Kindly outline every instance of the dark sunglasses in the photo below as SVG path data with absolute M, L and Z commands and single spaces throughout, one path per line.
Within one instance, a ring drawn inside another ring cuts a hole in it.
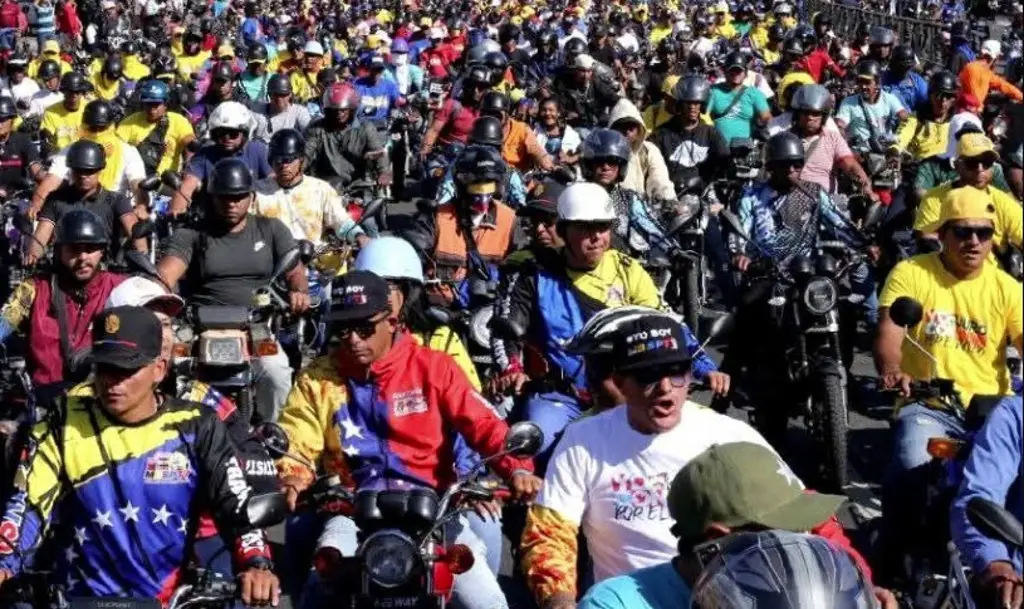
M 366 340 L 375 334 L 377 330 L 377 326 L 386 319 L 386 316 L 375 319 L 337 324 L 336 331 L 337 336 L 342 339 L 347 339 L 354 333 L 362 340 Z
M 290 163 L 303 158 L 299 156 L 279 156 L 271 159 L 271 165 L 278 166 Z
M 781 161 L 770 163 L 768 167 L 769 171 L 777 171 L 795 169 L 802 169 L 804 166 L 804 162 L 800 161 Z
M 944 99 L 942 100 L 951 99 L 955 99 L 957 95 L 954 93 L 941 92 L 937 92 L 936 95 L 939 99 Z
M 216 129 L 211 132 L 212 137 L 217 140 L 224 139 L 234 139 L 243 136 L 243 131 L 235 129 Z
M 995 163 L 995 160 L 989 157 L 974 157 L 972 158 L 963 158 L 962 161 L 967 168 L 976 169 L 980 166 L 986 169 L 992 168 Z
M 681 366 L 674 369 L 667 370 L 659 367 L 634 371 L 631 375 L 638 385 L 648 390 L 662 381 L 667 378 L 672 386 L 676 388 L 680 388 L 688 386 L 689 382 L 689 378 L 688 374 L 690 369 L 688 366 Z
M 972 235 L 977 237 L 979 242 L 986 242 L 992 239 L 994 235 L 994 227 L 978 227 L 957 225 L 953 225 L 949 229 L 956 239 L 963 241 L 967 241 L 971 239 Z

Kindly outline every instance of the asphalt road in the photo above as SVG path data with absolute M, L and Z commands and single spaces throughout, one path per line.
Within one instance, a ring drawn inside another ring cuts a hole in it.
M 850 501 L 841 508 L 839 517 L 855 545 L 870 558 L 872 552 L 872 541 L 878 518 L 881 514 L 881 504 L 878 497 L 880 480 L 890 452 L 889 418 L 892 412 L 891 407 L 875 390 L 875 375 L 870 353 L 857 352 L 850 381 L 856 388 L 849 412 L 850 483 L 844 490 Z M 806 480 L 811 478 L 808 444 L 809 440 L 801 421 L 792 420 L 786 446 L 781 453 L 797 475 Z M 505 554 L 499 578 L 505 588 L 513 609 L 534 609 L 535 605 L 514 575 L 514 571 L 506 540 Z M 401 230 L 414 210 L 414 205 L 406 203 L 393 203 L 389 208 L 390 230 Z M 272 542 L 284 543 L 283 526 L 270 531 Z M 697 403 L 710 404 L 710 393 L 694 394 L 693 398 Z M 747 420 L 746 412 L 734 409 L 728 414 L 742 420 Z M 712 346 L 707 352 L 717 361 L 721 361 L 721 352 Z M 287 594 L 281 606 L 288 608 L 293 607 Z

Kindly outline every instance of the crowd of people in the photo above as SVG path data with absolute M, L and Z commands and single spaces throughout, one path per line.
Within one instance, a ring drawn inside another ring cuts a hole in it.
M 309 0 L 4 1 L 0 6 L 0 183 L 5 231 L 0 332 L 8 362 L 21 349 L 30 386 L 20 401 L 4 393 L 6 451 L 0 531 L 0 599 L 43 569 L 47 586 L 73 597 L 176 599 L 199 568 L 237 580 L 238 603 L 278 606 L 284 589 L 295 607 L 376 606 L 358 576 L 319 568 L 325 550 L 354 558 L 367 536 L 351 513 L 322 513 L 302 507 L 327 474 L 361 497 L 389 491 L 443 493 L 483 459 L 508 489 L 509 501 L 479 496 L 443 528 L 444 544 L 465 544 L 474 558 L 455 576 L 450 602 L 465 609 L 499 609 L 527 601 L 543 609 L 921 608 L 932 582 L 906 564 L 929 539 L 951 537 L 979 607 L 1023 607 L 1022 551 L 979 526 L 969 507 L 981 497 L 1024 519 L 1020 368 L 1024 315 L 1019 256 L 1024 242 L 1023 5 L 1012 3 L 1005 37 L 978 39 L 972 21 L 1001 8 L 959 3 L 886 3 L 883 13 L 931 17 L 947 24 L 942 63 L 927 62 L 891 29 L 865 19 L 854 31 L 835 31 L 830 15 L 783 1 L 645 2 L 590 0 L 335 3 Z M 843 415 L 876 387 L 895 401 L 877 544 L 854 545 L 840 521 L 843 488 L 795 475 L 776 408 L 784 382 L 763 355 L 779 342 L 777 283 L 835 271 L 837 249 L 845 252 L 841 310 Z M 270 288 L 288 319 L 309 319 L 325 333 L 313 350 L 283 338 L 250 349 L 252 409 L 215 383 L 181 375 L 181 328 L 199 308 L 251 310 Z M 939 529 L 920 530 L 935 470 L 934 438 L 954 438 L 967 445 Z M 276 491 L 288 498 L 284 546 L 274 548 L 247 510 L 255 497 Z M 543 433 L 535 455 L 503 452 L 512 421 L 530 421 Z M 879 378 L 865 386 L 849 373 L 855 351 L 870 351 Z M 687 263 L 703 288 L 692 298 L 678 294 Z M 716 311 L 734 322 L 719 336 L 698 322 Z M 940 379 L 953 383 L 945 401 L 914 388 Z M 976 431 L 967 429 L 981 396 L 996 396 Z M 923 317 L 907 325 L 894 311 L 916 301 Z M 386 208 L 416 208 L 408 219 L 370 210 L 382 199 Z M 274 449 L 264 429 L 280 430 L 290 449 Z M 695 226 L 702 238 L 695 252 L 680 244 Z M 752 412 L 750 425 L 726 412 L 741 403 Z M 724 362 L 707 352 L 709 338 L 722 343 Z M 501 569 L 505 551 L 513 556 L 512 578 Z M 323 253 L 342 256 L 328 272 Z

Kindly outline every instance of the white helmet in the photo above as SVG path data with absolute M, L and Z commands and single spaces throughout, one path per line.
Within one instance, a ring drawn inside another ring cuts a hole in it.
M 615 221 L 617 218 L 612 200 L 606 189 L 596 183 L 588 182 L 578 182 L 568 186 L 559 197 L 557 203 L 558 220 L 566 222 L 604 222 Z
M 422 264 L 416 251 L 410 243 L 403 239 L 392 236 L 383 236 L 372 240 L 361 249 L 354 263 L 354 270 L 369 271 L 385 279 L 402 279 L 412 281 L 418 284 L 424 284 Z
M 244 131 L 248 135 L 250 134 L 253 120 L 251 113 L 243 104 L 233 101 L 225 101 L 218 105 L 210 115 L 208 122 L 208 130 L 212 131 L 219 128 L 226 129 L 235 129 Z
M 565 344 L 564 349 L 570 353 L 589 355 L 612 352 L 613 343 L 621 327 L 638 319 L 652 317 L 665 317 L 681 324 L 682 318 L 674 313 L 637 305 L 628 305 L 607 308 L 597 313 L 589 319 L 580 331 Z

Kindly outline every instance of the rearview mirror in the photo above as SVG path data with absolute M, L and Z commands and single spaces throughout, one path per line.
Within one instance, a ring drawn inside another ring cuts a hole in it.
M 378 198 L 370 201 L 364 205 L 361 217 L 358 223 L 360 225 L 371 219 L 377 219 L 383 208 L 385 203 L 383 199 Z
M 735 327 L 735 317 L 733 313 L 729 313 L 716 317 L 711 323 L 706 335 L 706 340 L 720 339 L 729 335 Z
M 432 322 L 434 322 L 438 326 L 446 326 L 450 324 L 452 320 L 452 316 L 446 309 L 435 306 L 430 306 L 426 312 L 426 317 Z
M 274 269 L 269 283 L 273 283 L 281 277 L 291 271 L 301 262 L 300 257 L 300 248 L 295 248 L 285 253 L 278 262 Z
M 275 458 L 283 456 L 289 451 L 290 446 L 290 442 L 286 432 L 280 425 L 270 422 L 265 422 L 257 426 L 253 431 L 254 435 L 268 450 Z
M 923 318 L 923 307 L 919 302 L 909 297 L 904 296 L 896 299 L 889 308 L 889 316 L 895 324 L 906 329 L 913 327 L 920 323 Z
M 143 191 L 147 192 L 151 192 L 156 190 L 162 185 L 162 181 L 160 176 L 155 175 L 146 178 L 139 183 L 139 188 Z
M 149 220 L 141 220 L 134 224 L 131 230 L 131 241 L 147 238 L 153 234 L 155 228 L 153 222 Z
M 179 190 L 182 184 L 182 176 L 178 173 L 171 170 L 165 170 L 161 175 L 161 182 L 171 189 L 176 191 Z
M 692 175 L 684 181 L 678 194 L 692 193 L 693 194 L 699 194 L 703 187 L 703 179 L 698 175 Z
M 299 256 L 302 263 L 308 265 L 312 260 L 315 253 L 315 246 L 311 241 L 303 239 L 298 242 Z
M 1021 523 L 1016 517 L 1003 507 L 991 501 L 981 497 L 974 497 L 968 503 L 966 512 L 969 522 L 986 536 L 1016 548 L 1024 547 L 1024 530 Z
M 157 269 L 147 254 L 134 250 L 128 250 L 125 254 L 125 261 L 130 270 L 136 271 L 142 274 L 155 279 L 163 283 L 163 279 L 161 278 Z
M 505 442 L 505 449 L 515 455 L 522 457 L 527 457 L 535 455 L 540 449 L 543 443 L 544 436 L 539 426 L 532 422 L 528 421 L 521 421 L 512 425 L 506 435 Z
M 289 513 L 286 494 L 282 492 L 273 492 L 264 494 L 252 496 L 246 504 L 247 519 L 252 527 L 261 529 L 276 525 L 285 520 Z
M 886 215 L 886 208 L 880 203 L 875 202 L 869 207 L 865 215 L 863 226 L 865 230 L 869 230 L 880 224 Z

